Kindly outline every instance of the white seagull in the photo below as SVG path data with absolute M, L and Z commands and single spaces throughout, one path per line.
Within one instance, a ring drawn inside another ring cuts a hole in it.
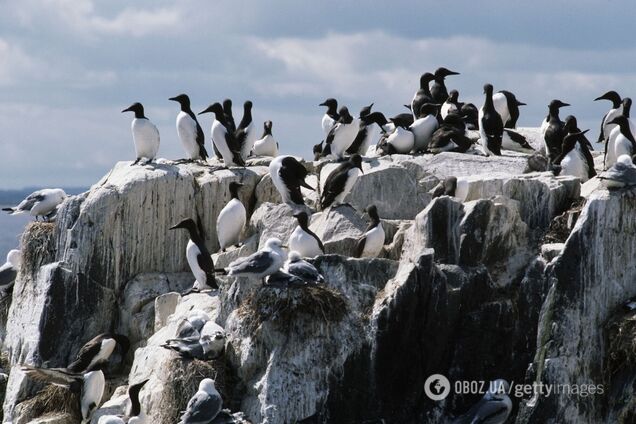
M 232 276 L 246 276 L 261 279 L 278 271 L 282 267 L 287 256 L 282 248 L 286 248 L 278 238 L 269 238 L 266 242 L 264 247 L 260 250 L 249 256 L 238 259 L 230 263 L 226 269 L 227 275 Z
M 213 380 L 209 378 L 205 378 L 200 382 L 198 390 L 195 394 L 189 401 L 186 410 L 182 416 L 179 424 L 207 424 L 214 420 L 221 411 L 222 407 L 222 399 L 219 393 L 216 389 Z
M 56 211 L 58 206 L 68 197 L 63 189 L 42 189 L 32 193 L 16 206 L 8 208 L 3 208 L 2 210 L 7 212 L 11 215 L 17 215 L 29 212 L 31 216 L 35 216 L 37 220 L 40 216 L 47 219 L 50 215 Z

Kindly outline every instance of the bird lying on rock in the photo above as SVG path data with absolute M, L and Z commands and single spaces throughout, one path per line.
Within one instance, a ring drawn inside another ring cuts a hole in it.
M 636 157 L 632 158 L 627 155 L 622 155 L 611 168 L 601 173 L 599 177 L 605 187 L 611 190 L 636 186 L 636 166 L 634 166 L 634 161 Z
M 222 407 L 222 400 L 221 396 L 215 387 L 214 380 L 205 377 L 199 384 L 198 390 L 189 401 L 185 410 L 178 424 L 207 424 L 213 421 L 221 411 Z
M 295 251 L 291 251 L 288 256 L 288 259 L 284 265 L 283 271 L 300 279 L 309 284 L 324 283 L 324 277 L 319 272 L 314 265 L 302 259 L 301 255 Z
M 128 389 L 128 398 L 130 403 L 128 410 L 124 416 L 110 415 L 104 415 L 100 417 L 97 424 L 143 424 L 145 421 L 145 417 L 142 413 L 139 398 L 139 394 L 144 385 L 150 380 L 147 379 L 142 382 L 130 385 Z
M 264 280 L 265 277 L 274 273 L 281 269 L 287 256 L 283 250 L 285 247 L 279 239 L 275 238 L 269 238 L 266 242 L 264 247 L 260 250 L 249 256 L 240 258 L 232 262 L 222 271 L 229 276 L 237 276 L 255 278 Z
M 186 337 L 170 339 L 160 346 L 176 351 L 183 358 L 205 360 L 216 359 L 222 354 L 225 344 L 225 333 L 219 325 L 212 321 L 208 321 L 201 329 L 200 332 L 195 330 Z

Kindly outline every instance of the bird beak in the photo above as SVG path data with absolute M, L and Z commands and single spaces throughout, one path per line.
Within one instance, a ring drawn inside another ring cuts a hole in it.
M 571 106 L 569 105 L 571 104 L 563 103 L 559 106 L 562 107 Z
M 178 101 L 176 97 L 172 97 L 167 100 L 174 101 Z
M 169 228 L 171 230 L 180 228 L 179 225 L 180 224 L 177 224 Z
M 328 105 L 324 102 L 320 104 L 318 105 L 320 106 L 326 106 Z
M 203 114 L 212 112 L 212 106 L 209 106 L 209 107 L 202 111 L 198 113 L 198 115 L 202 115 Z
M 362 168 L 362 165 L 359 165 L 358 168 L 361 172 L 363 175 L 364 173 L 364 172 Z
M 282 248 L 287 249 L 288 249 L 288 246 L 286 245 L 281 245 Z
M 131 107 L 133 106 L 129 107 L 121 111 L 121 113 L 129 112 L 132 111 Z
M 517 106 L 524 106 L 528 104 L 518 101 L 517 102 Z

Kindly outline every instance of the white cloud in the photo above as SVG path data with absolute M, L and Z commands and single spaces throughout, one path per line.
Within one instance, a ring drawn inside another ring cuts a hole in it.
M 31 57 L 18 46 L 5 40 L 0 37 L 0 86 L 6 86 L 14 84 L 17 80 L 22 78 L 26 75 L 31 75 L 37 70 L 38 64 L 36 60 Z

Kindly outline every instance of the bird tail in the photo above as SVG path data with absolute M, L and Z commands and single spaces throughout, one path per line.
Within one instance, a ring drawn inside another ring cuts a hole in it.
M 16 208 L 10 207 L 8 208 L 2 208 L 2 211 L 5 211 L 9 213 L 9 214 L 13 214 L 16 213 Z
M 228 273 L 228 271 L 224 268 L 215 268 L 214 272 L 217 274 L 223 275 L 227 275 Z
M 201 159 L 205 160 L 208 159 L 209 155 L 204 145 L 202 143 L 199 147 L 199 154 L 201 158 Z
M 315 191 L 315 188 L 314 188 L 307 183 L 304 180 L 300 182 L 300 184 L 301 186 L 313 191 Z
M 240 166 L 244 166 L 247 164 L 241 155 L 240 151 L 232 151 L 232 154 L 234 163 L 235 163 Z

